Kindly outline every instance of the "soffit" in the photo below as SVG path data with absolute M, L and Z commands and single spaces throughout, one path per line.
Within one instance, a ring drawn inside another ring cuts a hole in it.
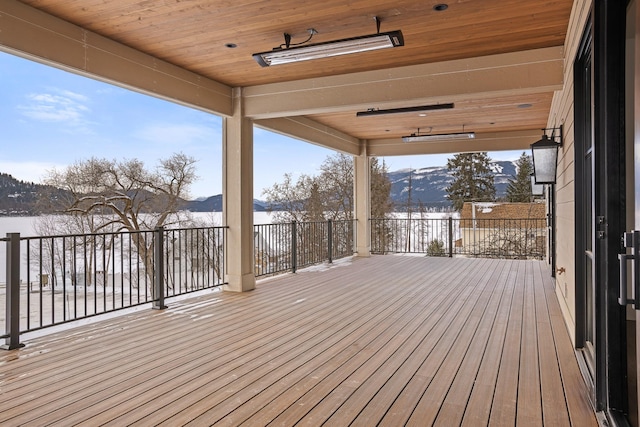
M 101 35 L 232 87 L 243 87 L 261 84 L 435 62 L 555 46 L 563 44 L 572 4 L 571 0 L 544 1 L 536 0 L 451 0 L 447 10 L 438 13 L 432 8 L 436 1 L 412 0 L 383 1 L 379 0 L 335 0 L 313 1 L 289 0 L 191 0 L 187 1 L 115 0 L 21 0 L 26 4 Z M 252 53 L 269 50 L 283 43 L 283 32 L 293 34 L 293 42 L 305 40 L 307 28 L 315 28 L 319 33 L 313 39 L 318 42 L 375 33 L 374 15 L 382 20 L 382 31 L 401 29 L 405 39 L 404 47 L 266 68 L 261 68 L 251 57 Z M 232 50 L 224 46 L 234 42 L 238 47 Z
M 363 140 L 379 139 L 381 135 L 387 135 L 387 138 L 399 137 L 420 131 L 420 133 L 450 133 L 468 131 L 478 132 L 511 131 L 541 128 L 545 127 L 551 105 L 553 92 L 535 94 L 463 100 L 455 102 L 453 109 L 426 111 L 427 112 L 399 113 L 384 117 L 374 116 L 355 117 L 355 112 L 349 112 L 329 114 L 318 114 L 306 116 L 324 125 L 337 129 L 349 129 L 351 135 Z
M 422 65 L 519 52 L 534 52 L 542 48 L 561 46 L 564 42 L 573 0 L 450 0 L 447 11 L 437 12 L 433 10 L 434 1 L 327 0 L 322 2 L 293 0 L 164 0 L 20 0 L 25 4 L 87 30 L 194 73 L 231 87 L 258 88 L 282 85 L 296 87 L 327 79 L 377 72 L 418 69 Z M 415 131 L 454 132 L 465 130 L 479 132 L 506 132 L 545 127 L 555 86 L 511 92 L 484 91 L 481 82 L 466 90 L 469 96 L 457 94 L 454 110 L 428 112 L 424 117 L 406 114 L 362 118 L 355 115 L 359 108 L 344 108 L 360 103 L 356 100 L 328 102 L 321 110 L 303 113 L 307 120 L 350 137 L 370 140 L 395 138 Z M 293 34 L 293 42 L 303 41 L 312 26 L 319 32 L 312 41 L 318 42 L 375 33 L 374 15 L 381 18 L 382 31 L 403 30 L 405 46 L 397 48 L 265 68 L 260 67 L 251 57 L 252 53 L 268 50 L 283 43 L 283 32 Z M 382 93 L 380 103 L 370 105 L 379 108 L 422 105 L 426 102 L 449 102 L 446 98 L 420 99 L 396 92 L 392 97 Z M 292 117 L 294 108 L 277 115 L 262 115 L 267 119 Z M 363 85 L 360 93 L 366 93 L 372 86 Z M 237 44 L 233 50 L 224 46 L 228 43 Z M 464 83 L 465 76 L 461 73 L 459 82 Z M 500 81 L 500 76 L 485 81 Z M 530 108 L 518 108 L 528 103 Z

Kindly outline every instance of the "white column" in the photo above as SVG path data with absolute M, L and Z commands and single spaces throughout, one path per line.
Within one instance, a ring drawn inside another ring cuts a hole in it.
M 226 239 L 226 249 L 225 253 L 226 273 L 228 284 L 224 290 L 239 292 L 249 291 L 255 288 L 254 262 L 253 214 L 253 124 L 251 120 L 244 117 L 242 92 L 242 88 L 235 88 L 233 92 L 233 116 L 223 119 L 223 214 L 224 224 L 228 227 Z
M 363 147 L 359 156 L 354 157 L 354 183 L 355 217 L 357 218 L 356 241 L 356 248 L 357 256 L 362 257 L 370 257 L 370 224 L 369 220 L 370 214 L 370 173 L 369 158 L 367 155 L 367 146 L 366 141 L 362 141 L 362 147 Z

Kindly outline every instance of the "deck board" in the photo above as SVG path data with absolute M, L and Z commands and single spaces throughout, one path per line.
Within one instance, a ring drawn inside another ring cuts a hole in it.
M 463 361 L 473 339 L 476 334 L 481 317 L 491 297 L 494 293 L 496 282 L 492 280 L 488 270 L 484 270 L 484 274 L 473 288 L 474 292 L 470 294 L 466 302 L 466 310 L 460 310 L 455 320 L 451 325 L 451 331 L 446 334 L 446 339 L 451 341 L 446 355 L 439 366 L 431 382 L 424 391 L 418 404 L 412 414 L 408 424 L 416 426 L 427 425 L 432 425 L 440 410 L 456 375 Z M 451 396 L 459 402 L 465 401 L 457 396 Z
M 499 368 L 497 374 L 490 415 L 489 425 L 496 426 L 513 426 L 515 423 L 517 404 L 519 373 L 521 354 L 522 320 L 524 301 L 524 264 L 515 265 L 517 271 L 514 281 L 514 292 L 511 302 L 510 310 L 505 337 L 503 342 Z
M 540 303 L 535 298 L 534 284 L 531 270 L 527 269 L 524 279 L 524 299 L 522 320 L 521 351 L 518 384 L 517 424 L 524 425 L 542 425 L 542 415 L 539 372 L 538 343 L 536 316 L 536 303 Z
M 351 381 L 364 385 L 353 392 L 349 399 L 349 405 L 344 405 L 340 402 L 341 406 L 332 415 L 329 419 L 331 424 L 335 424 L 331 420 L 350 420 L 361 411 L 368 402 L 384 383 L 388 380 L 390 375 L 398 369 L 407 359 L 410 355 L 425 347 L 420 345 L 424 343 L 425 336 L 416 331 L 410 331 L 409 335 L 405 328 L 406 339 L 399 348 L 398 350 L 384 360 L 382 365 L 375 376 L 365 373 L 365 377 L 356 378 Z M 479 292 L 480 287 L 476 287 L 467 295 L 463 292 L 456 292 L 456 297 L 462 300 L 469 297 L 473 292 Z M 454 329 L 459 317 L 457 317 L 443 324 L 448 324 L 449 330 Z M 322 409 L 324 408 L 318 406 L 313 411 L 325 414 L 329 412 Z M 444 339 L 454 336 L 444 334 L 439 340 L 441 343 Z M 456 311 L 454 305 L 451 311 Z M 467 292 L 468 287 L 462 289 Z M 410 365 L 404 367 L 410 369 Z M 447 320 L 443 316 L 442 320 Z M 349 387 L 348 383 L 345 387 Z
M 503 294 L 482 358 L 480 368 L 463 414 L 462 425 L 470 427 L 487 425 L 490 416 L 496 383 L 500 366 L 509 317 L 515 287 L 517 269 L 509 269 L 505 268 L 503 272 L 505 281 Z
M 461 424 L 469 398 L 479 375 L 479 369 L 482 362 L 482 357 L 467 357 L 471 355 L 481 355 L 485 353 L 489 340 L 505 291 L 506 281 L 503 275 L 508 274 L 508 271 L 502 271 L 499 278 L 495 283 L 495 287 L 491 289 L 490 298 L 482 314 L 479 324 L 465 353 L 449 389 L 447 393 L 446 399 L 440 407 L 434 425 L 445 426 Z
M 539 354 L 541 393 L 542 413 L 544 425 L 565 426 L 570 425 L 570 421 L 564 393 L 560 371 L 558 356 L 555 346 L 545 346 L 539 345 Z M 535 287 L 536 315 L 538 338 L 538 343 L 554 343 L 553 334 L 545 292 L 542 286 Z M 543 279 L 540 275 L 537 279 L 541 280 Z
M 0 424 L 15 425 L 285 425 L 380 426 L 417 425 L 597 425 L 554 292 L 546 263 L 536 261 L 379 256 L 342 262 L 325 269 L 313 269 L 258 282 L 256 290 L 242 294 L 220 292 L 169 303 L 168 310 L 144 310 L 27 341 L 24 349 L 0 353 Z

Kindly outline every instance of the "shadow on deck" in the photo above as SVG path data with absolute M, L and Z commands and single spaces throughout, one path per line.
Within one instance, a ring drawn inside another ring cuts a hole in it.
M 306 271 L 259 282 L 256 290 L 245 294 L 220 293 L 172 303 L 166 311 L 143 311 L 28 341 L 26 348 L 0 353 L 0 424 L 13 425 L 159 425 L 295 425 L 432 425 L 597 425 L 557 301 L 547 263 L 535 261 L 389 256 L 376 256 L 339 263 L 322 271 Z

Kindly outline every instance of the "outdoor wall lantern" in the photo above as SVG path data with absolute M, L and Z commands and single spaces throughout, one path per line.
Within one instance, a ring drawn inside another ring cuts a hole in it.
M 534 178 L 533 182 L 536 184 L 556 184 L 556 177 L 558 150 L 562 145 L 562 125 L 558 128 L 553 128 L 543 129 L 543 135 L 541 139 L 531 145 L 533 166 L 534 170 Z M 547 134 L 551 130 L 551 137 Z
M 530 174 L 531 184 L 531 192 L 532 196 L 543 196 L 545 188 L 544 189 L 544 184 L 539 184 L 535 182 L 535 178 L 534 174 Z

